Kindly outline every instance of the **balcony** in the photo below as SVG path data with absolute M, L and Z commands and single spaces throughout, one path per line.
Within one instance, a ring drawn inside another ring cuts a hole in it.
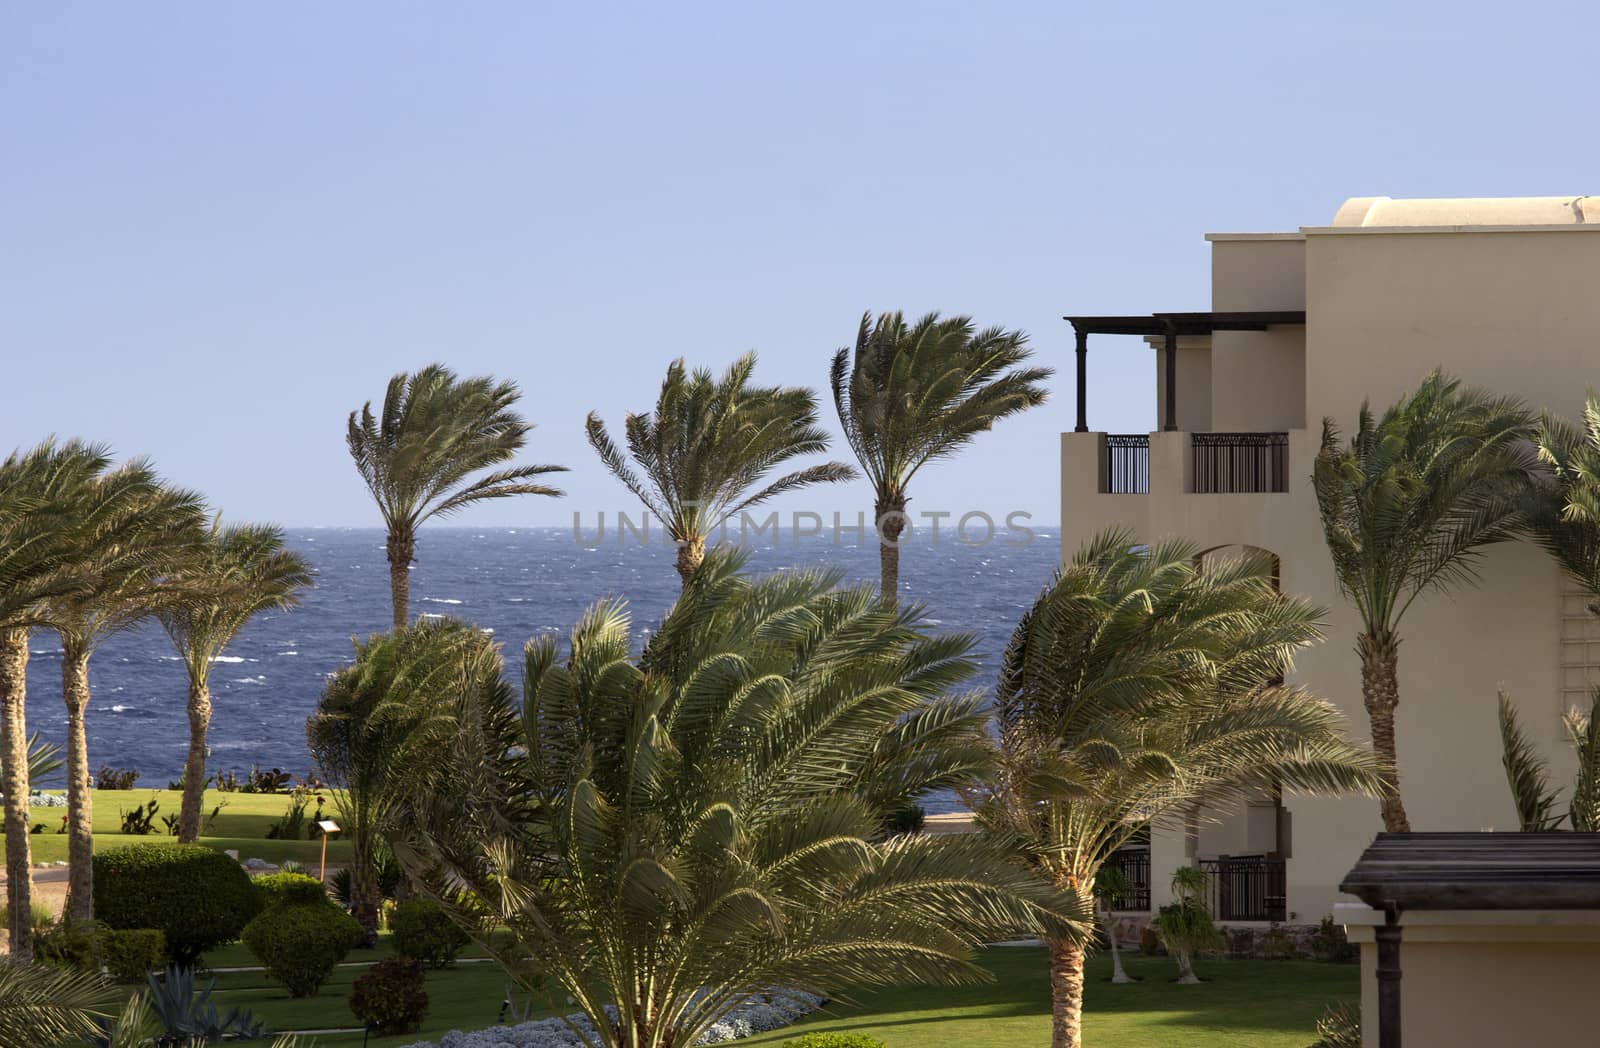
M 1108 909 L 1115 912 L 1148 912 L 1151 908 L 1150 880 L 1151 876 L 1149 847 L 1126 847 L 1113 853 L 1106 863 L 1106 868 L 1118 870 L 1126 882 L 1126 891 L 1118 894 L 1102 896 L 1102 903 Z
M 1284 921 L 1286 917 L 1286 860 L 1269 858 L 1263 855 L 1245 856 L 1223 856 L 1213 859 L 1198 859 L 1195 864 L 1209 876 L 1205 902 L 1209 913 L 1217 921 Z
M 1150 438 L 1148 434 L 1105 434 L 1100 491 L 1106 494 L 1148 494 L 1150 477 Z
M 1194 433 L 1190 436 L 1192 491 L 1196 493 L 1251 494 L 1288 492 L 1289 456 L 1288 432 L 1268 433 Z

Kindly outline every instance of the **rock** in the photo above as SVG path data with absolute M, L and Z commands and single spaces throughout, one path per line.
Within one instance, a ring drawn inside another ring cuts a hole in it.
M 236 849 L 226 849 L 223 853 L 235 861 L 239 861 L 239 851 Z
M 245 867 L 252 870 L 264 870 L 272 867 L 272 865 L 261 859 L 256 857 L 251 857 L 242 862 Z

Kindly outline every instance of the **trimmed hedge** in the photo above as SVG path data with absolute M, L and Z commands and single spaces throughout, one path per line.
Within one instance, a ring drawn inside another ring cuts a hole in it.
M 323 884 L 315 878 L 296 872 L 280 872 L 254 878 L 252 883 L 261 897 L 263 911 L 283 905 L 324 903 L 329 900 Z
M 144 983 L 150 972 L 163 970 L 169 961 L 165 934 L 157 929 L 107 930 L 103 950 L 106 969 L 116 981 L 123 983 Z
M 363 938 L 363 930 L 355 920 L 332 903 L 288 904 L 268 909 L 244 927 L 242 938 L 248 948 L 261 962 L 271 977 L 287 989 L 291 997 L 304 997 L 314 995 L 336 967 Z
M 423 898 L 397 904 L 389 921 L 393 947 L 400 956 L 416 959 L 431 969 L 451 966 L 460 952 L 470 941 L 470 937 L 447 917 L 435 903 Z
M 182 966 L 192 966 L 205 951 L 238 938 L 244 927 L 260 910 L 260 896 L 240 866 L 225 854 L 197 845 L 150 843 L 98 852 L 94 856 L 94 902 L 97 918 L 115 930 L 157 929 L 163 932 L 173 961 Z
M 854 1033 L 811 1033 L 784 1042 L 779 1048 L 886 1048 L 885 1043 L 866 1034 Z
M 369 1032 L 381 1036 L 415 1033 L 419 1031 L 427 1013 L 429 1002 L 422 965 L 416 959 L 397 957 L 378 962 L 355 981 L 350 999 L 351 1011 Z

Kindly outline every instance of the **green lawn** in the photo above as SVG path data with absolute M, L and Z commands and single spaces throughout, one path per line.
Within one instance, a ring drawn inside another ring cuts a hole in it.
M 1205 985 L 1173 985 L 1174 964 L 1166 958 L 1130 958 L 1126 967 L 1143 982 L 1122 987 L 1109 984 L 1109 960 L 1100 956 L 1090 961 L 1084 1034 L 1092 1048 L 1306 1048 L 1313 1040 L 1314 1021 L 1328 1003 L 1358 996 L 1357 967 L 1281 961 L 1215 961 L 1199 965 Z M 915 987 L 848 993 L 852 1006 L 836 1004 L 796 1026 L 740 1043 L 771 1048 L 802 1031 L 861 1031 L 883 1040 L 891 1048 L 943 1048 L 979 1044 L 996 1048 L 1035 1048 L 1049 1040 L 1049 1010 L 1043 951 L 1036 948 L 996 948 L 983 952 L 981 962 L 997 976 L 993 983 L 967 988 Z M 340 968 L 315 999 L 290 1000 L 260 972 L 218 974 L 218 1002 L 251 1008 L 281 1030 L 337 1028 L 355 1025 L 346 1003 L 353 982 L 363 968 Z M 506 980 L 493 964 L 462 964 L 453 969 L 429 972 L 430 1016 L 421 1035 L 370 1040 L 378 1048 L 438 1037 L 452 1028 L 470 1030 L 494 1025 Z M 218 967 L 250 962 L 248 953 L 235 945 L 208 955 L 206 963 Z M 363 1040 L 359 1034 L 317 1036 L 317 1048 L 352 1048 Z M 386 943 L 376 951 L 352 953 L 350 960 L 367 960 L 388 954 Z
M 274 863 L 290 858 L 309 864 L 319 860 L 321 840 L 267 841 L 266 832 L 285 812 L 290 801 L 287 794 L 248 794 L 207 790 L 203 801 L 206 814 L 220 802 L 223 810 L 209 826 L 200 843 L 220 850 L 237 849 L 242 859 L 256 857 Z M 177 791 L 138 788 L 127 791 L 92 790 L 96 850 L 167 839 L 160 817 L 178 812 L 181 796 Z M 64 861 L 67 856 L 67 836 L 56 832 L 61 827 L 65 808 L 34 807 L 30 813 L 33 824 L 45 828 L 30 838 L 34 862 Z M 160 804 L 155 820 L 156 833 L 149 836 L 121 834 L 121 811 L 145 805 L 153 798 Z M 328 862 L 345 862 L 350 845 L 336 837 L 329 841 Z M 326 791 L 327 811 L 332 812 L 332 798 Z M 314 801 L 306 816 L 315 810 Z

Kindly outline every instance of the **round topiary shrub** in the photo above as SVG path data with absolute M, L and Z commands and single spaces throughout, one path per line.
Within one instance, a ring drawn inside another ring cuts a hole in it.
M 93 858 L 95 911 L 98 919 L 114 929 L 161 929 L 173 962 L 191 967 L 205 951 L 238 938 L 243 927 L 260 911 L 260 897 L 241 867 L 225 854 L 197 845 L 150 843 L 97 852 Z
M 350 1001 L 351 1011 L 370 1033 L 381 1036 L 416 1033 L 420 1029 L 429 1007 L 422 965 L 413 958 L 397 957 L 378 962 L 355 981 Z
M 362 938 L 362 929 L 354 919 L 330 903 L 280 905 L 261 913 L 244 928 L 242 936 L 245 945 L 265 967 L 269 976 L 285 987 L 292 998 L 314 995 L 337 965 Z
M 886 1048 L 885 1042 L 864 1034 L 831 1032 L 806 1034 L 799 1037 L 784 1041 L 780 1048 Z
M 416 899 L 401 903 L 396 906 L 389 922 L 394 950 L 401 956 L 416 959 L 431 968 L 443 968 L 452 964 L 460 952 L 470 941 L 470 937 L 449 919 L 436 904 L 428 900 Z
M 254 878 L 253 884 L 261 897 L 263 911 L 277 906 L 293 904 L 316 904 L 328 901 L 327 891 L 320 880 L 298 872 L 280 872 Z

